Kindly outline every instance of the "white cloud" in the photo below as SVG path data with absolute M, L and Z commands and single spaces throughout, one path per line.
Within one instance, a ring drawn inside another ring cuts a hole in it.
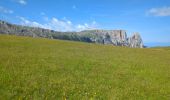
M 40 27 L 45 28 L 42 24 L 38 24 L 40 23 L 34 21 L 30 21 L 23 17 L 17 17 L 21 20 L 21 24 L 24 25 L 29 26 Z
M 22 17 L 17 17 L 21 20 L 21 24 L 24 25 L 28 26 L 39 27 L 48 29 L 52 29 L 53 30 L 66 32 L 67 31 L 80 31 L 84 30 L 95 29 L 97 26 L 97 24 L 94 20 L 92 23 L 88 24 L 87 23 L 83 24 L 74 25 L 71 21 L 66 19 L 64 20 L 60 20 L 54 17 L 50 19 L 48 19 L 47 23 L 42 24 L 34 21 L 27 20 L 26 18 Z
M 26 5 L 27 3 L 27 1 L 25 0 L 17 0 L 15 1 L 22 5 Z
M 48 26 L 52 27 L 52 29 L 59 31 L 71 31 L 72 29 L 72 25 L 71 21 L 68 21 L 60 20 L 56 18 L 52 18 L 48 24 Z
M 77 31 L 88 30 L 92 30 L 97 28 L 97 24 L 94 20 L 92 23 L 88 24 L 87 23 L 81 24 L 76 25 L 76 29 Z
M 160 8 L 153 8 L 148 11 L 149 16 L 150 15 L 157 16 L 170 16 L 170 7 L 164 7 Z
M 0 13 L 5 13 L 10 14 L 14 13 L 13 10 L 8 9 L 1 6 L 0 7 Z

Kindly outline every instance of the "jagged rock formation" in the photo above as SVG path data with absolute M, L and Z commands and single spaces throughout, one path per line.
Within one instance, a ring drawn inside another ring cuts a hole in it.
M 139 33 L 133 33 L 135 34 L 131 37 L 129 37 L 128 41 L 129 47 L 136 48 L 143 48 L 144 46 L 142 40 L 142 39 Z
M 35 27 L 31 27 L 18 25 L 11 24 L 7 22 L 3 21 L 0 21 L 0 34 L 10 34 L 24 36 L 36 37 L 40 37 L 54 39 L 70 40 L 77 41 L 88 42 L 93 43 L 110 44 L 117 46 L 125 46 L 135 48 L 141 48 L 145 47 L 143 45 L 142 39 L 139 34 L 140 33 L 135 33 L 133 36 L 128 38 L 125 30 L 87 30 L 79 32 L 59 32 L 52 30 Z

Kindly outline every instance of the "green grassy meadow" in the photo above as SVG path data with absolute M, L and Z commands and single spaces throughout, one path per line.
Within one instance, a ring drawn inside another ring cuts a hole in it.
M 86 100 L 153 100 L 170 100 L 170 47 L 162 48 L 150 48 L 140 49 L 121 47 L 116 47 L 109 45 L 104 45 L 87 43 L 77 42 L 58 40 L 52 40 L 40 38 L 35 38 L 16 36 L 0 35 L 0 100 L 20 100 L 24 99 L 29 100 Z

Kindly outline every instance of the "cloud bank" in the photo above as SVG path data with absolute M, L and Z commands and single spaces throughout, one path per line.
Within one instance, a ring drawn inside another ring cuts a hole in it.
M 3 13 L 10 14 L 14 13 L 13 10 L 8 9 L 1 6 L 0 7 L 0 13 Z
M 35 21 L 31 21 L 23 17 L 18 17 L 20 20 L 21 21 L 20 24 L 27 26 L 39 27 L 41 28 L 50 29 L 52 30 L 65 32 L 70 31 L 78 31 L 87 30 L 96 29 L 97 25 L 98 24 L 94 21 L 90 23 L 78 24 L 74 24 L 69 20 L 64 19 L 66 20 L 59 20 L 59 19 L 54 17 L 50 19 L 48 19 L 47 23 L 41 24 L 43 23 L 39 23 Z
M 170 7 L 163 7 L 159 8 L 153 8 L 148 11 L 149 16 L 150 15 L 157 16 L 170 16 Z

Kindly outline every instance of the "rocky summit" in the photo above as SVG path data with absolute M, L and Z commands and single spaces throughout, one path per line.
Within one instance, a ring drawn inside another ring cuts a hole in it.
M 3 21 L 0 21 L 0 34 L 8 34 L 24 36 L 36 37 L 40 37 L 54 39 L 70 40 L 75 41 L 79 41 L 92 43 L 109 44 L 116 46 L 124 46 L 134 48 L 142 48 L 144 47 L 142 39 L 139 33 L 134 33 L 131 37 L 127 37 L 126 31 L 124 30 L 87 30 L 79 32 L 59 32 L 52 30 L 35 27 L 30 27 L 26 26 L 16 25 Z

